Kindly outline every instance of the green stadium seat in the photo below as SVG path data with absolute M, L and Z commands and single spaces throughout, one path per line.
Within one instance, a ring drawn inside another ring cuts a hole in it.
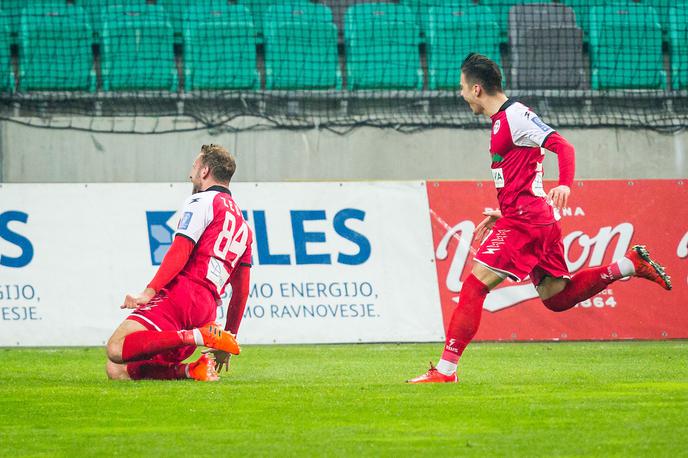
M 654 8 L 658 16 L 659 21 L 662 27 L 663 31 L 668 32 L 669 28 L 670 16 L 670 11 L 672 7 L 678 7 L 682 2 L 684 5 L 688 5 L 688 2 L 684 2 L 681 0 L 642 0 L 640 3 L 645 6 L 648 6 Z
M 281 0 L 283 1 L 275 0 L 237 0 L 237 3 L 246 7 L 251 13 L 256 31 L 262 38 L 263 32 L 263 22 L 265 14 L 271 6 L 282 4 L 307 4 L 309 0 Z
M 92 50 L 92 32 L 87 13 L 80 7 L 63 3 L 38 3 L 24 9 L 20 28 L 19 71 L 19 91 L 48 90 L 75 91 L 96 91 L 96 76 L 93 64 L 94 60 Z
M 672 88 L 676 90 L 683 89 L 688 89 L 688 9 L 682 9 L 674 8 L 670 10 L 669 17 L 670 17 L 668 34 L 669 38 L 669 45 L 671 64 L 671 70 Z
M 46 4 L 50 4 L 58 7 L 67 5 L 67 0 L 0 0 L 0 9 L 7 18 L 12 38 L 12 44 L 19 44 L 19 34 L 21 26 L 21 20 L 24 9 L 29 7 L 29 11 L 35 9 L 40 9 Z
M 666 73 L 663 69 L 662 42 L 662 32 L 655 10 L 649 7 L 623 4 L 604 7 L 593 7 L 590 13 L 590 53 L 593 89 L 642 88 L 666 88 Z
M 178 78 L 173 49 L 173 31 L 161 5 L 145 4 L 134 7 L 120 6 L 111 7 L 102 15 L 103 27 L 101 53 L 101 62 L 103 86 L 104 91 L 135 90 L 162 90 L 177 91 Z
M 411 9 L 422 32 L 427 33 L 428 17 L 431 8 L 436 7 L 463 8 L 476 5 L 473 0 L 400 0 L 400 4 L 404 5 Z
M 660 23 L 665 31 L 668 26 L 668 10 L 672 4 L 679 2 L 688 1 L 688 0 L 559 0 L 563 3 L 573 9 L 576 15 L 576 22 L 584 31 L 586 35 L 586 42 L 589 35 L 590 25 L 590 16 L 593 8 L 598 7 L 619 5 L 642 6 L 648 6 L 655 9 Z
M 0 3 L 0 10 L 2 10 L 4 16 L 6 17 L 7 25 L 11 34 L 13 44 L 18 43 L 18 37 L 21 24 L 21 17 L 22 11 L 26 6 L 29 0 L 2 0 Z
M 345 45 L 347 57 L 347 84 L 349 89 L 423 89 L 423 74 L 420 62 L 419 44 L 420 40 L 418 26 L 410 9 L 401 5 L 386 3 L 367 3 L 351 6 L 345 15 Z
M 102 34 L 103 24 L 103 15 L 106 15 L 108 10 L 115 7 L 126 7 L 133 10 L 138 9 L 145 8 L 146 0 L 76 0 L 76 3 L 84 9 L 89 15 L 93 31 L 97 42 L 98 42 Z
M 429 88 L 433 90 L 440 89 L 457 89 L 460 85 L 461 64 L 467 55 L 472 52 L 477 52 L 483 54 L 497 62 L 501 67 L 499 27 L 495 16 L 489 7 L 474 5 L 473 6 L 457 7 L 446 6 L 431 8 L 427 17 L 427 28 L 426 35 Z
M 221 14 L 226 11 L 230 4 L 229 0 L 158 0 L 157 3 L 163 6 L 173 27 L 175 35 L 175 43 L 182 43 L 182 38 L 185 19 L 186 16 L 190 20 L 201 20 L 204 16 L 217 14 Z M 193 12 L 192 16 L 188 16 L 189 12 Z
M 209 89 L 260 89 L 260 78 L 257 69 L 256 44 L 256 35 L 250 12 L 241 5 L 225 5 L 209 8 L 207 4 L 198 4 L 187 9 L 184 13 L 184 86 L 186 91 Z
M 514 6 L 523 4 L 536 3 L 552 3 L 548 0 L 481 0 L 479 4 L 489 7 L 496 16 L 501 36 L 505 38 L 507 36 L 509 16 L 510 9 Z
M 264 27 L 278 23 L 288 22 L 327 23 L 333 23 L 332 9 L 322 4 L 304 3 L 288 3 L 274 5 L 268 8 L 264 14 L 263 21 Z
M 10 51 L 11 37 L 10 32 L 9 19 L 3 15 L 0 14 L 0 92 L 14 92 L 15 80 L 12 68 L 11 55 Z
M 264 18 L 264 32 L 266 83 L 266 89 L 341 89 L 342 81 L 339 65 L 337 44 L 338 40 L 338 29 L 332 21 L 332 12 L 327 6 L 312 4 L 303 4 L 301 5 L 280 5 L 269 8 Z
M 609 4 L 611 0 L 563 0 L 560 2 L 573 9 L 576 16 L 576 24 L 583 29 L 587 34 L 589 30 L 590 16 L 591 9 L 595 7 L 602 7 Z
M 187 10 L 196 6 L 203 8 L 206 4 L 210 4 L 214 6 L 219 3 L 222 6 L 228 5 L 227 1 L 223 0 L 219 0 L 215 1 L 211 0 L 202 1 L 202 2 L 191 0 L 158 0 L 158 4 L 161 4 L 164 8 L 172 25 L 176 39 L 182 36 L 184 25 L 184 15 Z

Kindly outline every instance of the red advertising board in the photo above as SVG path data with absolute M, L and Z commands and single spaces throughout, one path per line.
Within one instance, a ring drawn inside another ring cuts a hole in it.
M 634 244 L 646 244 L 653 257 L 665 266 L 672 278 L 673 290 L 669 291 L 643 279 L 618 280 L 599 294 L 563 313 L 554 313 L 543 306 L 531 282 L 516 283 L 508 279 L 489 294 L 486 300 L 477 340 L 524 340 L 647 339 L 688 338 L 688 180 L 595 181 L 575 182 L 568 207 L 562 213 L 562 225 L 567 262 L 572 273 L 586 268 L 607 264 L 619 258 Z M 497 207 L 496 194 L 493 182 L 432 181 L 427 183 L 438 279 L 445 328 L 458 300 L 462 282 L 470 272 L 478 241 L 472 241 L 473 230 L 482 219 L 483 210 Z

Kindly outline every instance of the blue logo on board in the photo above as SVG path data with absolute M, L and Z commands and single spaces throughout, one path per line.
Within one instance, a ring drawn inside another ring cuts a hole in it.
M 28 214 L 20 211 L 5 211 L 0 214 L 0 240 L 3 240 L 13 247 L 12 255 L 19 251 L 18 256 L 8 256 L 6 252 L 0 252 L 0 266 L 15 268 L 19 268 L 24 267 L 32 261 L 34 254 L 34 249 L 30 240 L 16 231 L 17 223 L 22 223 L 26 224 L 28 221 Z M 11 222 L 14 228 L 9 227 Z
M 289 210 L 290 225 L 286 227 L 279 227 L 269 224 L 269 219 L 265 210 L 242 211 L 244 219 L 253 225 L 254 242 L 253 246 L 254 264 L 267 265 L 330 265 L 334 264 L 351 265 L 361 265 L 368 261 L 372 252 L 371 243 L 367 236 L 354 227 L 365 225 L 366 211 L 354 208 L 343 208 L 333 214 L 328 214 L 324 209 L 316 210 Z M 160 265 L 172 242 L 175 231 L 168 223 L 175 211 L 146 211 L 152 265 Z M 270 245 L 271 237 L 275 239 L 277 232 L 290 235 L 290 247 L 279 251 Z M 180 229 L 186 229 L 192 214 L 188 212 L 183 215 L 179 224 Z M 330 239 L 324 230 L 328 227 L 334 239 Z M 343 240 L 345 246 L 341 246 Z
M 173 211 L 147 211 L 146 214 L 151 260 L 153 265 L 160 265 L 172 242 L 175 230 L 168 225 L 169 219 L 176 213 Z

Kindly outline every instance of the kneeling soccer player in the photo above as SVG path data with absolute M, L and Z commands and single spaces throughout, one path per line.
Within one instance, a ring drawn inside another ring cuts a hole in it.
M 135 296 L 127 295 L 121 308 L 135 309 L 115 331 L 107 344 L 107 374 L 110 379 L 179 379 L 191 378 L 202 381 L 215 381 L 219 379 L 216 367 L 217 360 L 227 368 L 230 354 L 239 354 L 240 349 L 235 337 L 241 321 L 249 291 L 252 233 L 228 188 L 236 167 L 234 159 L 227 150 L 217 145 L 203 145 L 201 152 L 194 162 L 189 177 L 193 185 L 193 193 L 184 203 L 174 240 L 154 278 L 141 294 Z M 232 295 L 228 309 L 225 330 L 215 323 L 216 310 L 223 292 L 228 282 L 232 288 Z M 215 350 L 203 354 L 197 361 L 187 364 L 181 362 L 192 355 L 197 346 L 204 346 Z

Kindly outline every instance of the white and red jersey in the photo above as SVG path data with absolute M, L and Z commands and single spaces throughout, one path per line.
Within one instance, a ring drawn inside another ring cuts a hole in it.
M 239 265 L 251 266 L 251 247 L 253 239 L 252 231 L 246 222 L 240 209 L 235 202 L 227 188 L 220 186 L 213 186 L 204 191 L 194 194 L 187 198 L 180 213 L 180 218 L 175 236 L 182 236 L 191 240 L 195 245 L 189 259 L 179 275 L 205 287 L 219 300 L 235 268 Z
M 555 220 L 553 208 L 547 201 L 543 185 L 543 166 L 544 152 L 541 148 L 549 136 L 556 131 L 544 123 L 529 108 L 518 102 L 508 100 L 492 118 L 492 131 L 490 141 L 490 151 L 492 158 L 492 173 L 497 192 L 499 205 L 503 216 L 538 225 L 552 224 Z

